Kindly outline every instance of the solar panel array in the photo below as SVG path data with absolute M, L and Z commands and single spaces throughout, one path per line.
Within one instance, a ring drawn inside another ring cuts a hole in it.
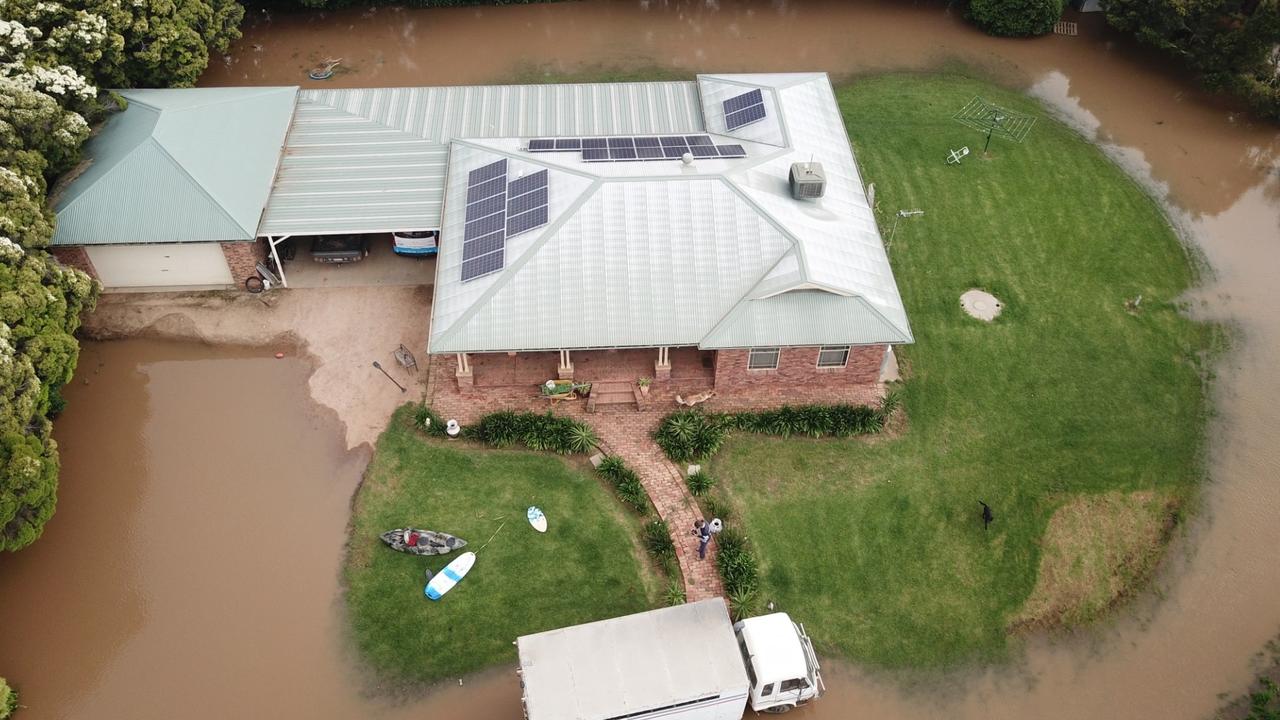
M 527 147 L 529 152 L 580 152 L 583 161 L 590 162 L 647 161 L 680 159 L 686 152 L 697 158 L 742 158 L 747 156 L 744 147 L 736 144 L 716 145 L 709 135 L 673 135 L 668 136 L 589 137 L 585 138 L 546 138 L 530 140 Z
M 766 117 L 762 90 L 756 89 L 728 99 L 723 102 L 723 107 L 727 129 L 731 131 L 749 124 L 762 120 Z
M 505 261 L 505 242 L 508 238 L 546 224 L 548 220 L 547 198 L 548 173 L 544 170 L 508 182 L 508 162 L 504 159 L 475 169 L 469 173 L 465 216 L 461 278 L 464 282 L 501 270 Z

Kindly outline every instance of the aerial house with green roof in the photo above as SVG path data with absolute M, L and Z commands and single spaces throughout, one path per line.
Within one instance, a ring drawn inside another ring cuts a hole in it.
M 113 118 L 89 146 L 90 165 L 58 198 L 57 252 L 70 262 L 86 264 L 109 287 L 236 285 L 288 237 L 431 230 L 439 237 L 428 352 L 454 357 L 453 378 L 460 389 L 525 383 L 532 378 L 600 379 L 608 373 L 666 379 L 687 371 L 709 380 L 717 391 L 751 388 L 866 386 L 878 383 L 892 345 L 912 342 L 911 330 L 829 80 L 824 73 L 703 75 L 690 82 L 361 89 L 229 88 L 126 92 L 132 107 Z

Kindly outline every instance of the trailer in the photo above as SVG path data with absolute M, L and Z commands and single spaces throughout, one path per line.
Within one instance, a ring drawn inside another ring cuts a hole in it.
M 740 720 L 751 688 L 724 600 L 717 598 L 520 637 L 517 642 L 525 715 L 530 720 Z
M 748 702 L 758 712 L 783 713 L 819 697 L 824 690 L 816 656 L 806 632 L 782 612 L 732 623 L 724 600 L 716 598 L 522 637 L 517 640 L 525 717 L 536 720 L 741 720 Z

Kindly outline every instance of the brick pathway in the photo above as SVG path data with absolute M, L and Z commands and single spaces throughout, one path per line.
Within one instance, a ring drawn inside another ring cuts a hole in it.
M 586 417 L 596 430 L 603 447 L 608 453 L 621 457 L 639 476 L 660 517 L 667 522 L 675 545 L 677 558 L 684 580 L 686 600 L 690 602 L 723 595 L 724 591 L 715 565 L 716 549 L 714 541 L 709 545 L 705 559 L 700 560 L 697 554 L 698 540 L 692 533 L 695 521 L 703 517 L 701 511 L 689 492 L 681 470 L 667 459 L 650 434 L 665 413 L 659 412 L 618 411 L 594 413 Z

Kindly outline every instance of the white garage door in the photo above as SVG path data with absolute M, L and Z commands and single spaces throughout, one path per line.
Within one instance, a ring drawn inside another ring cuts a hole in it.
M 104 286 L 110 288 L 181 286 L 230 285 L 234 281 L 219 243 L 195 243 L 190 244 L 115 245 L 111 246 L 90 246 L 85 249 Z

